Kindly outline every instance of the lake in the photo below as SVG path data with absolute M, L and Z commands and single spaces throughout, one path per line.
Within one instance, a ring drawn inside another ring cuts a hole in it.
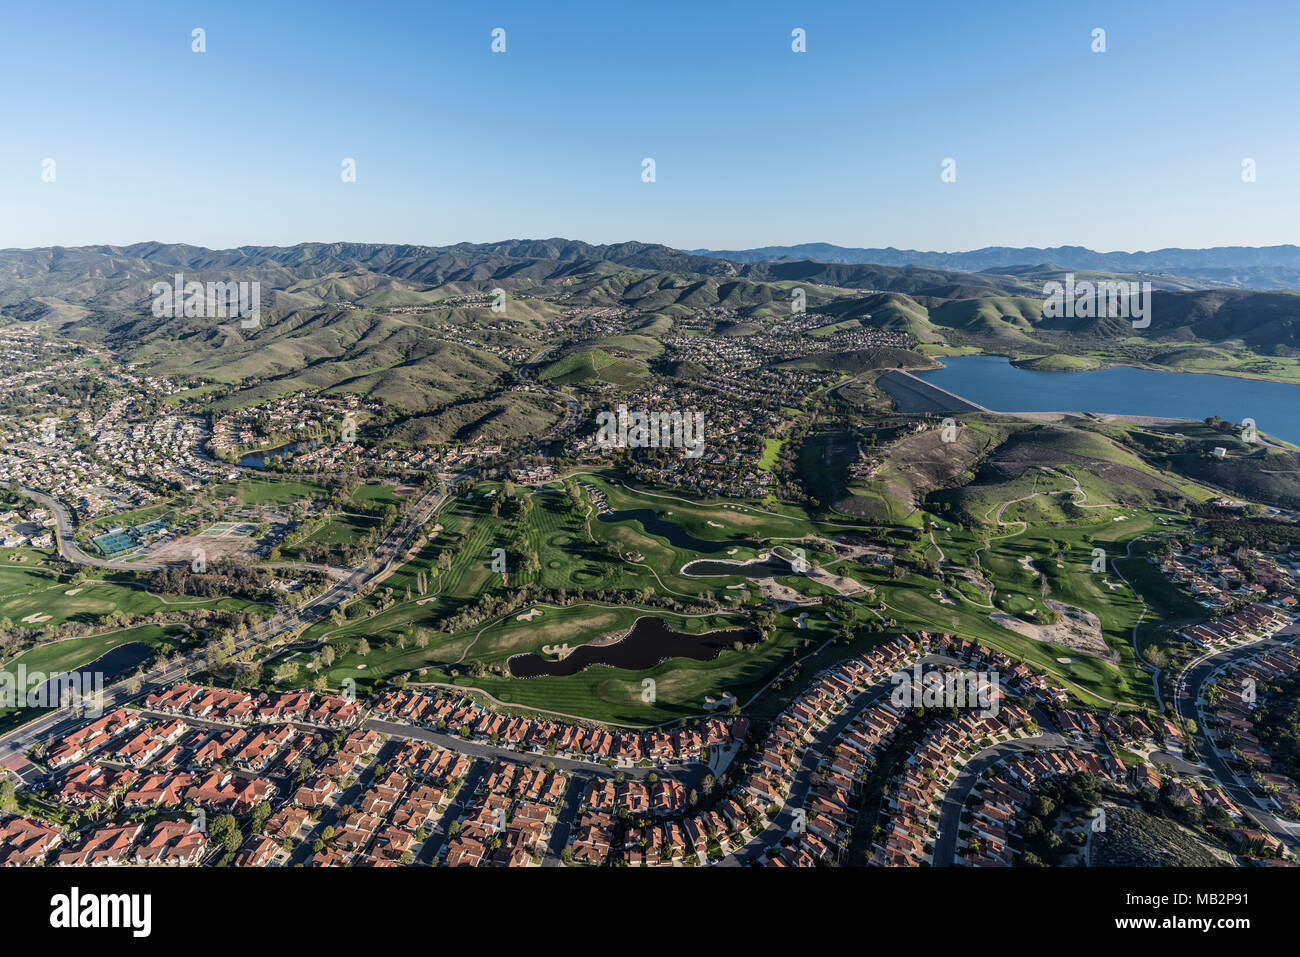
M 238 465 L 248 468 L 263 469 L 275 462 L 285 461 L 302 449 L 315 449 L 320 443 L 315 440 L 308 441 L 296 441 L 270 449 L 248 453 L 238 460 Z
M 141 642 L 129 642 L 112 649 L 86 665 L 62 674 L 49 676 L 43 684 L 32 690 L 32 694 L 39 694 L 51 701 L 58 702 L 65 687 L 79 689 L 84 694 L 143 664 L 154 656 L 155 650 L 148 644 Z
M 1053 372 L 1019 369 L 1003 356 L 944 356 L 944 369 L 913 372 L 915 376 L 997 412 L 1062 412 L 1069 411 L 1202 419 L 1215 415 L 1237 423 L 1251 417 L 1259 430 L 1300 445 L 1300 385 L 1201 373 L 1168 372 L 1121 366 L 1082 372 Z
M 622 669 L 636 671 L 647 669 L 668 658 L 681 657 L 704 661 L 713 659 L 723 650 L 732 646 L 738 641 L 749 643 L 760 639 L 760 634 L 752 628 L 719 630 L 696 635 L 673 631 L 662 618 L 646 616 L 638 618 L 626 636 L 615 642 L 603 645 L 584 644 L 574 649 L 564 658 L 557 661 L 532 653 L 513 656 L 508 660 L 508 670 L 514 678 L 573 675 L 594 664 L 604 664 Z
M 681 570 L 682 574 L 689 577 L 736 577 L 758 580 L 789 576 L 793 573 L 790 563 L 779 556 L 772 555 L 765 559 L 746 562 L 739 562 L 723 560 L 695 560 L 687 563 Z

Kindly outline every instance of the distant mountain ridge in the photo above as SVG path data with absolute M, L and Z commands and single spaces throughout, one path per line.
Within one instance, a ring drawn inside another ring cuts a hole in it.
M 228 408 L 302 390 L 379 399 L 400 417 L 392 425 L 393 436 L 442 442 L 552 427 L 564 410 L 517 386 L 519 363 L 545 345 L 567 341 L 571 354 L 556 354 L 538 377 L 564 386 L 601 382 L 627 389 L 662 374 L 690 377 L 689 363 L 674 363 L 667 341 L 700 329 L 731 338 L 771 330 L 790 317 L 797 289 L 826 323 L 802 334 L 816 339 L 803 359 L 830 370 L 858 373 L 882 363 L 909 366 L 924 360 L 893 343 L 888 349 L 841 348 L 832 329 L 905 333 L 913 345 L 953 345 L 1026 357 L 1088 356 L 1197 371 L 1233 371 L 1300 380 L 1300 293 L 1186 278 L 1187 272 L 1142 272 L 1125 253 L 1128 272 L 1088 268 L 1100 255 L 1074 247 L 1003 251 L 1032 263 L 970 272 L 928 265 L 892 265 L 793 259 L 738 262 L 635 241 L 601 246 L 562 238 L 443 246 L 338 242 L 225 249 L 158 243 L 0 250 L 0 323 L 28 323 L 100 347 L 159 372 L 215 385 L 211 401 Z M 1060 280 L 1067 271 L 1089 279 L 1150 279 L 1153 290 L 1150 328 L 1139 337 L 1127 321 L 1105 317 L 1045 317 L 1042 310 L 1045 282 Z M 250 281 L 262 284 L 260 325 L 250 328 L 218 316 L 153 314 L 154 283 L 171 283 L 178 272 L 188 281 Z M 1259 269 L 1295 271 L 1289 266 L 1223 265 L 1204 269 L 1258 281 Z M 1287 247 L 1240 253 L 1278 261 L 1300 250 Z M 500 289 L 511 299 L 508 314 L 500 315 L 491 301 Z
M 1142 252 L 1099 252 L 1081 246 L 1029 247 L 992 246 L 964 252 L 921 251 L 912 249 L 843 247 L 827 243 L 809 243 L 785 246 L 768 246 L 742 250 L 683 250 L 690 254 L 753 264 L 805 259 L 834 264 L 869 264 L 898 267 L 915 266 L 971 272 L 998 271 L 1014 267 L 1049 263 L 1061 268 L 1130 273 L 1173 273 L 1210 283 L 1251 288 L 1300 288 L 1300 246 L 1292 244 L 1260 247 L 1226 246 L 1196 249 L 1174 247 Z

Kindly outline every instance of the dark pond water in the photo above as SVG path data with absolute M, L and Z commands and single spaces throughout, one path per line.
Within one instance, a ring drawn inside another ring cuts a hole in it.
M 760 637 L 757 631 L 747 628 L 720 630 L 697 635 L 675 632 L 660 618 L 647 616 L 638 619 L 625 637 L 617 643 L 602 646 L 582 645 L 561 661 L 553 661 L 533 653 L 514 656 L 507 662 L 512 677 L 565 676 L 576 674 L 592 664 L 604 664 L 631 671 L 647 669 L 668 658 L 680 657 L 704 661 L 713 659 L 724 649 L 732 647 L 736 641 L 753 642 Z
M 272 449 L 249 453 L 242 457 L 237 463 L 242 467 L 263 469 L 270 463 L 291 458 L 295 453 L 304 449 L 315 448 L 319 443 L 314 440 L 289 443 Z
M 700 560 L 687 563 L 682 569 L 682 574 L 691 577 L 737 577 L 757 580 L 791 575 L 793 573 L 789 563 L 777 556 L 771 556 L 765 560 L 744 563 L 720 560 Z
M 679 524 L 661 518 L 651 509 L 612 510 L 599 515 L 599 520 L 605 522 L 638 521 L 647 533 L 665 538 L 676 547 L 703 554 L 716 554 L 740 546 L 754 546 L 753 542 L 746 539 L 734 539 L 726 541 L 714 541 L 697 538 L 685 531 Z
M 79 687 L 85 693 L 96 687 L 96 675 L 101 676 L 102 683 L 106 685 L 113 678 L 131 671 L 154 656 L 154 651 L 149 645 L 139 642 L 130 642 L 113 649 L 94 661 L 72 671 L 49 677 L 40 687 L 40 693 L 52 702 L 58 702 L 63 687 Z

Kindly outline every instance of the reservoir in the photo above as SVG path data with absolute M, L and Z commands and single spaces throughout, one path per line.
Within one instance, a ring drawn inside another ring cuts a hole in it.
M 1300 385 L 1202 373 L 1169 372 L 1121 366 L 1082 372 L 1052 372 L 1016 368 L 1003 356 L 944 356 L 944 369 L 912 372 L 917 377 L 996 412 L 1086 412 L 1194 419 L 1200 420 L 1216 415 L 1236 423 L 1252 417 L 1258 430 L 1300 445 Z

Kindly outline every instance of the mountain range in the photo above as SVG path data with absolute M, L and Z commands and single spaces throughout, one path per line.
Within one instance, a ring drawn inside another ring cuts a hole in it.
M 966 347 L 1060 367 L 1109 361 L 1300 380 L 1300 293 L 1239 288 L 1186 274 L 1209 269 L 1300 270 L 1300 248 L 1169 250 L 1148 254 L 1104 254 L 1073 247 L 946 254 L 969 269 L 909 260 L 910 253 L 817 246 L 809 251 L 846 258 L 888 253 L 888 264 L 779 257 L 807 247 L 770 247 L 727 258 L 639 242 L 598 245 L 558 238 L 437 247 L 362 243 L 308 243 L 287 247 L 249 246 L 223 250 L 164 243 L 0 250 L 0 317 L 107 348 L 163 373 L 210 384 L 213 403 L 232 407 L 299 390 L 361 395 L 385 402 L 404 416 L 392 428 L 402 439 L 459 441 L 474 435 L 548 424 L 564 410 L 518 384 L 519 370 L 539 350 L 550 349 L 539 379 L 568 387 L 603 383 L 632 388 L 650 376 L 684 375 L 667 341 L 689 335 L 747 336 L 790 317 L 795 290 L 803 289 L 809 311 L 825 317 L 825 329 L 809 329 L 806 362 L 843 372 L 842 364 L 925 365 L 948 347 Z M 1043 317 L 1044 284 L 1073 271 L 1079 279 L 1149 279 L 1154 289 L 1150 327 L 1139 333 L 1121 319 Z M 176 272 L 197 281 L 259 281 L 262 285 L 260 327 L 199 317 L 155 316 L 151 308 L 153 283 L 171 283 Z M 833 334 L 865 327 L 907 333 L 914 349 L 838 359 Z M 501 314 L 490 307 L 497 288 L 509 295 L 510 307 Z M 1148 266 L 1199 262 L 1167 272 L 1145 271 Z M 1019 261 L 973 270 L 987 262 Z
M 1201 249 L 1171 248 L 1134 252 L 1101 252 L 1078 246 L 1038 247 L 991 246 L 964 252 L 943 252 L 893 248 L 849 248 L 826 243 L 809 243 L 785 246 L 768 246 L 742 250 L 688 250 L 692 255 L 719 258 L 739 263 L 769 263 L 790 260 L 813 260 L 826 263 L 921 266 L 970 272 L 1002 271 L 1011 267 L 1048 263 L 1062 268 L 1129 273 L 1174 274 L 1212 284 L 1248 288 L 1300 288 L 1300 246 L 1290 244 L 1264 247 L 1226 246 Z

